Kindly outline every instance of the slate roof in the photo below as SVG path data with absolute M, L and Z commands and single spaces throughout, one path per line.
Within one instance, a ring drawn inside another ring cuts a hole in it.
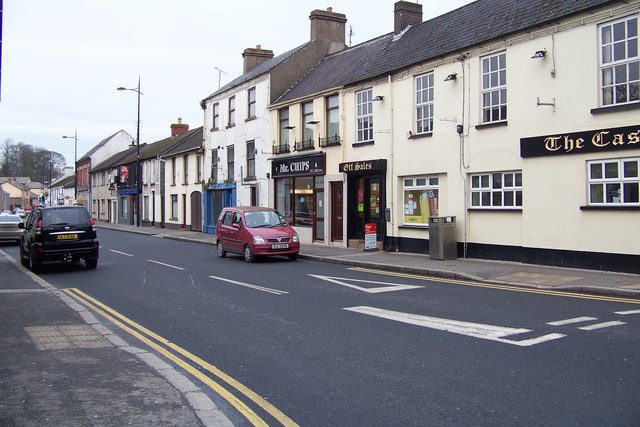
M 275 103 L 285 102 L 316 93 L 353 84 L 397 71 L 410 66 L 456 53 L 464 53 L 467 49 L 498 38 L 502 38 L 535 27 L 546 25 L 571 15 L 587 11 L 617 1 L 613 0 L 479 0 L 410 28 L 399 39 L 394 41 L 393 33 L 387 34 L 326 57 L 297 84 L 275 101 Z
M 120 132 L 125 132 L 133 141 L 133 138 L 127 133 L 123 129 L 119 131 L 118 131 L 99 142 L 98 144 L 88 151 L 88 152 L 78 159 L 78 161 L 85 160 L 89 158 L 93 154 L 100 148 L 103 146 L 111 139 Z
M 98 172 L 114 168 L 120 165 L 128 163 L 123 161 L 132 155 L 136 158 L 137 147 L 134 145 L 125 150 L 117 153 L 109 157 L 99 164 L 91 168 L 91 173 Z M 147 144 L 141 144 L 141 151 L 144 146 Z
M 291 57 L 296 53 L 311 44 L 313 42 L 307 42 L 289 51 L 275 57 L 261 64 L 248 72 L 243 74 L 219 89 L 215 92 L 207 97 L 201 102 L 204 102 L 235 87 L 252 80 L 268 72 Z
M 165 157 L 175 155 L 198 149 L 202 147 L 203 139 L 203 126 L 198 127 L 185 133 L 185 137 L 180 140 L 180 142 L 175 145 L 171 148 L 162 154 Z

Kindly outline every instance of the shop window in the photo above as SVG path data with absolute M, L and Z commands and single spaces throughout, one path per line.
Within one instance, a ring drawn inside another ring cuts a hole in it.
M 629 17 L 600 26 L 601 70 L 601 102 L 603 106 L 638 102 L 640 98 L 640 63 L 638 35 L 638 16 Z
M 407 177 L 403 179 L 404 220 L 404 225 L 412 225 L 427 226 L 429 217 L 438 216 L 439 186 L 439 182 L 438 177 L 428 176 L 419 176 L 417 177 Z
M 588 184 L 589 204 L 597 206 L 625 205 L 630 206 L 640 206 L 639 192 L 640 184 L 640 177 L 639 173 L 640 163 L 640 158 L 630 158 L 626 159 L 611 159 L 594 161 L 588 162 Z
M 293 225 L 311 227 L 313 223 L 314 193 L 314 177 L 298 177 L 296 178 L 290 178 L 278 179 L 276 185 L 276 194 L 275 196 L 276 204 L 275 208 L 282 214 L 287 222 Z
M 471 208 L 479 208 L 522 209 L 522 173 L 518 171 L 510 172 L 499 172 L 471 175 Z

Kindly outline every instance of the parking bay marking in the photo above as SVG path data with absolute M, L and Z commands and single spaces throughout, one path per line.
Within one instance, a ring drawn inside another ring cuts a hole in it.
M 368 280 L 364 280 L 348 278 L 325 276 L 322 275 L 308 274 L 309 276 L 354 289 L 364 292 L 373 294 L 374 293 L 390 292 L 395 291 L 424 288 L 420 286 L 402 284 Z M 352 282 L 367 283 L 379 285 L 384 285 L 386 286 L 378 287 L 368 288 L 349 283 L 347 282 Z
M 489 340 L 522 347 L 528 347 L 548 341 L 565 337 L 566 335 L 554 333 L 520 341 L 516 341 L 504 338 L 506 337 L 531 332 L 529 329 L 505 327 L 460 321 L 387 310 L 365 306 L 358 306 L 343 309 L 345 310 L 418 326 L 455 333 L 476 338 Z
M 287 294 L 290 292 L 255 285 L 250 284 L 221 277 L 213 276 L 209 276 L 210 278 L 230 283 L 264 292 L 271 293 L 277 295 L 282 295 Z

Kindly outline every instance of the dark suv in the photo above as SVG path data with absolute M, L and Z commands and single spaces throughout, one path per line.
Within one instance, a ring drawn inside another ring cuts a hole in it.
M 36 272 L 43 262 L 54 261 L 66 261 L 77 262 L 83 258 L 87 268 L 92 269 L 97 267 L 99 255 L 99 245 L 95 223 L 84 206 L 52 206 L 36 208 L 25 223 L 20 224 L 20 228 L 25 228 L 20 240 L 20 256 L 22 265 Z

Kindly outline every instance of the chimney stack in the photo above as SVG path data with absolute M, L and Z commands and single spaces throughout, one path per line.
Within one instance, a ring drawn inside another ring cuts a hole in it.
M 397 1 L 394 6 L 394 34 L 400 34 L 408 25 L 415 26 L 422 22 L 422 6 L 421 4 L 404 1 Z
M 261 45 L 256 45 L 256 49 L 250 48 L 245 49 L 242 55 L 244 59 L 243 66 L 243 73 L 250 71 L 265 62 L 273 58 L 274 54 L 272 50 L 261 49 Z
M 318 39 L 345 44 L 345 25 L 347 21 L 346 16 L 340 13 L 335 13 L 330 6 L 326 11 L 318 10 L 312 11 L 309 17 L 311 23 L 310 40 L 313 41 Z
M 188 131 L 189 129 L 189 125 L 187 124 L 182 124 L 182 119 L 183 118 L 179 117 L 177 119 L 177 123 L 171 124 L 170 129 L 171 127 L 171 137 L 175 137 L 176 136 L 184 133 Z

